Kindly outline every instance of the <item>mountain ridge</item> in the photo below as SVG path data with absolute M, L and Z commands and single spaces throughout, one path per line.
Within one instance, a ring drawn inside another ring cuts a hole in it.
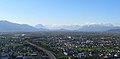
M 56 28 L 52 29 L 47 28 L 47 26 L 45 26 L 41 24 L 40 24 L 36 26 L 31 26 L 27 24 L 22 24 L 14 23 L 7 21 L 0 21 L 0 32 L 28 32 L 43 31 L 76 31 L 91 32 L 102 32 L 106 31 L 111 32 L 120 32 L 120 27 L 119 26 L 115 26 L 111 24 L 106 24 L 108 25 L 102 24 L 98 24 L 84 25 L 83 26 L 79 25 L 64 25 L 59 28 L 58 26 L 59 29 L 54 29 Z
M 26 24 L 20 24 L 14 23 L 7 21 L 5 21 L 1 20 L 0 23 L 0 32 L 26 32 L 39 31 L 39 30 L 34 27 L 31 26 Z

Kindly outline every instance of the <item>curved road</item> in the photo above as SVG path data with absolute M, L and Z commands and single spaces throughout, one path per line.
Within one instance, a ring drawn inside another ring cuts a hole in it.
M 34 44 L 30 42 L 26 41 L 26 42 L 32 46 L 36 47 L 36 48 L 41 50 L 47 54 L 49 58 L 50 59 L 56 59 L 56 58 L 53 54 L 53 53 L 47 50 L 46 49 L 36 45 L 37 44 Z

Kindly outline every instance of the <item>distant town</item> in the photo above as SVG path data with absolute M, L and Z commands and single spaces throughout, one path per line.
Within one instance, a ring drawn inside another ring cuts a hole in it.
M 102 32 L 66 32 L 60 31 L 62 32 L 8 32 L 10 33 L 5 32 L 1 32 L 0 35 L 0 59 L 119 59 L 120 57 L 120 33 L 116 33 Z

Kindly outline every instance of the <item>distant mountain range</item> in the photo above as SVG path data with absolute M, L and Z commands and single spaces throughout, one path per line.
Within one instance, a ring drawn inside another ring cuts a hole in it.
M 120 27 L 112 25 L 113 24 L 90 24 L 88 25 L 82 25 L 84 26 L 78 25 L 67 25 L 57 26 L 53 27 L 52 32 L 53 30 L 56 31 L 75 31 L 88 32 L 105 32 L 103 31 L 108 32 L 120 32 Z M 48 28 L 46 26 L 40 25 L 39 29 L 40 28 Z
M 106 31 L 112 29 L 114 29 L 116 27 L 114 26 L 110 24 L 111 25 L 99 24 L 94 24 L 90 25 L 87 25 L 83 26 L 78 30 L 83 31 L 92 32 L 90 31 L 96 32 L 100 32 L 98 31 L 102 32 L 100 31 Z
M 101 32 L 105 31 L 110 32 L 120 32 L 120 27 L 116 26 L 114 26 L 111 24 L 98 24 L 86 25 L 82 26 L 78 25 L 68 25 L 58 26 L 56 30 L 56 28 L 50 29 L 46 28 L 48 27 L 41 24 L 39 24 L 35 26 L 34 27 L 26 24 L 20 24 L 14 23 L 7 21 L 0 21 L 0 32 L 28 32 L 43 31 L 77 31 L 92 32 Z
M 37 31 L 41 31 L 36 28 L 26 24 L 20 24 L 14 23 L 7 21 L 0 21 L 0 32 L 28 32 Z
M 79 30 L 79 31 L 90 32 L 120 32 L 120 27 L 112 25 L 113 24 L 91 24 L 93 25 L 88 25 L 82 26 Z

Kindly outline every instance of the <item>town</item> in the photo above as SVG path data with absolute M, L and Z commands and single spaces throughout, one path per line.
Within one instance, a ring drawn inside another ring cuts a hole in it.
M 0 33 L 0 58 L 3 59 L 119 59 L 120 57 L 120 33 L 116 33 L 100 32 L 29 32 L 31 33 L 27 32 L 26 33 L 22 32 L 24 33 Z M 40 49 L 36 47 L 41 47 Z M 32 45 L 33 44 L 35 45 Z
M 0 37 L 0 59 L 39 59 L 37 58 L 42 59 L 47 59 L 47 57 L 48 59 L 47 54 L 45 54 L 42 50 L 38 50 L 32 46 L 31 46 L 25 42 L 24 37 L 23 38 L 24 34 L 1 34 Z

